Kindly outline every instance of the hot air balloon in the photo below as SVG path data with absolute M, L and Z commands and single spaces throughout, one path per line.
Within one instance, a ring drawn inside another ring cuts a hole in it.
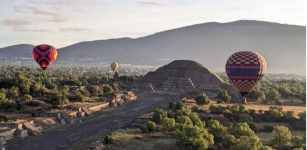
M 47 69 L 48 66 L 56 60 L 57 56 L 57 52 L 56 48 L 50 45 L 44 44 L 43 44 L 34 47 L 32 52 L 34 60 L 40 65 L 43 70 Z
M 228 77 L 233 85 L 237 88 L 244 99 L 245 103 L 246 101 L 245 97 L 253 88 L 263 77 L 266 70 L 266 62 L 264 58 L 259 54 L 254 52 L 246 51 L 241 51 L 233 54 L 229 57 L 226 63 L 226 72 Z
M 118 68 L 119 68 L 119 64 L 116 62 L 112 62 L 111 64 L 111 68 L 113 72 L 113 73 L 117 72 Z

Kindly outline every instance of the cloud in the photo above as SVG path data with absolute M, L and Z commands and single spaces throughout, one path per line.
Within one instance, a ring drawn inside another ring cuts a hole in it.
M 50 10 L 54 10 L 56 9 L 45 8 L 38 6 L 30 6 L 29 8 L 31 9 L 34 14 L 40 15 L 55 16 L 60 15 L 56 12 Z
M 142 1 L 138 1 L 136 2 L 143 5 L 154 6 L 159 6 L 164 5 L 164 1 L 162 0 L 143 0 Z
M 30 29 L 26 27 L 22 26 L 13 26 L 11 27 L 14 31 L 23 32 L 52 32 L 50 30 L 42 29 Z
M 62 32 L 80 32 L 91 31 L 91 29 L 81 28 L 59 28 L 59 31 Z
M 59 15 L 58 16 L 54 16 L 50 19 L 47 21 L 59 23 L 65 22 L 68 20 L 64 17 Z
M 6 19 L 3 21 L 4 25 L 9 26 L 17 26 L 28 25 L 31 23 L 29 21 L 21 19 L 14 19 L 8 18 L 10 19 Z

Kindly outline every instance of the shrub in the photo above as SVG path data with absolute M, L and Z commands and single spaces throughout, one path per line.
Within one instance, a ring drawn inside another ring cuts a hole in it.
M 249 116 L 251 115 L 245 114 L 240 114 L 239 117 L 239 122 L 247 122 L 248 123 L 253 122 L 253 117 Z
M 103 92 L 104 94 L 108 94 L 113 92 L 113 88 L 109 85 L 107 85 L 103 87 Z
M 96 96 L 98 96 L 99 95 L 101 91 L 99 87 L 97 86 L 91 86 L 87 87 L 87 88 L 91 95 Z
M 175 123 L 176 125 L 175 119 L 171 118 L 163 118 L 161 121 L 161 126 L 163 131 L 173 131 L 175 128 Z
M 32 101 L 32 96 L 27 94 L 25 95 L 24 96 L 23 100 L 26 101 Z
M 7 99 L 6 98 L 6 94 L 4 93 L 0 93 L 0 101 L 3 100 Z
M 305 142 L 304 138 L 300 136 L 292 136 L 291 142 L 293 146 L 297 148 L 302 147 Z
M 209 97 L 205 94 L 202 94 L 197 96 L 196 95 L 195 100 L 197 105 L 206 105 L 210 103 L 210 101 Z
M 177 123 L 181 125 L 193 125 L 193 123 L 189 117 L 187 116 L 178 116 L 176 120 Z
M 167 118 L 167 112 L 165 110 L 161 109 L 155 109 L 154 112 L 152 119 L 154 122 L 160 124 L 164 118 Z
M 157 127 L 156 123 L 151 121 L 149 121 L 146 123 L 146 127 L 147 131 L 152 132 L 156 131 Z
M 76 98 L 78 101 L 83 103 L 85 101 L 85 97 L 80 93 L 77 93 L 76 96 Z
M 281 96 L 280 94 L 276 89 L 272 88 L 271 88 L 267 94 L 266 97 L 266 99 L 271 100 L 275 100 L 273 101 L 278 100 L 279 100 Z
M 204 150 L 213 145 L 214 143 L 213 135 L 209 133 L 208 132 L 206 129 L 200 127 L 189 125 L 185 125 L 187 126 L 183 126 L 180 130 L 177 130 L 176 142 L 176 146 L 180 149 L 187 150 Z
M 239 142 L 236 144 L 230 147 L 230 150 L 259 150 L 260 146 L 262 145 L 261 141 L 258 136 L 252 135 L 254 136 L 244 136 L 240 137 Z
M 271 106 L 269 110 L 269 116 L 273 118 L 271 119 L 277 119 L 277 120 L 281 118 L 282 116 L 283 118 L 283 113 L 282 109 L 284 108 L 277 106 Z
M 270 140 L 271 144 L 275 147 L 279 149 L 288 147 L 291 141 L 292 134 L 291 133 L 287 127 L 283 126 L 276 126 L 271 134 Z
M 200 119 L 198 114 L 194 112 L 190 113 L 189 117 L 192 122 L 194 126 L 204 127 L 205 123 Z
M 108 135 L 104 137 L 104 144 L 109 145 L 107 144 L 112 144 L 114 140 L 113 139 L 111 135 Z
M 261 150 L 273 150 L 273 148 L 269 146 L 262 146 L 258 149 Z
M 233 114 L 231 110 L 227 109 L 226 108 L 223 112 L 223 114 L 226 118 L 230 118 L 233 117 Z
M 231 98 L 231 97 L 226 90 L 221 91 L 223 92 L 218 93 L 218 96 L 217 94 L 216 98 L 221 100 L 225 102 L 230 102 Z
M 214 138 L 216 142 L 222 142 L 224 139 L 225 134 L 229 134 L 227 132 L 227 128 L 225 127 L 221 124 L 220 123 L 219 121 L 215 120 L 211 120 L 213 119 L 209 120 L 207 124 L 208 128 L 207 126 L 209 132 L 214 135 Z
M 0 103 L 0 109 L 6 109 L 4 110 L 10 109 L 16 106 L 16 102 L 12 100 L 8 99 L 4 100 L 1 100 Z
M 240 138 L 242 136 L 251 136 L 255 135 L 254 131 L 251 129 L 247 123 L 238 123 L 232 126 L 231 127 L 229 130 L 229 132 L 237 138 Z
M 55 95 L 52 99 L 52 103 L 53 107 L 57 107 L 65 105 L 69 103 L 69 101 L 67 97 L 61 94 L 57 94 L 59 95 Z

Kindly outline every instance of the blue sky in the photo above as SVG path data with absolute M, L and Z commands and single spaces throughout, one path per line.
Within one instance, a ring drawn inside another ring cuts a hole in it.
M 300 25 L 306 25 L 306 0 L 0 0 L 0 47 L 24 43 L 37 45 L 43 43 L 53 44 L 56 47 L 63 47 L 77 42 L 111 38 L 130 37 L 135 38 L 174 28 L 213 21 L 220 22 L 228 22 L 242 19 L 259 20 Z

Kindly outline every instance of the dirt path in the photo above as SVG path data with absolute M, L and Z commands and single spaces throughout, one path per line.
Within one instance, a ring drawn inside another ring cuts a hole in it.
M 101 115 L 94 117 L 90 118 L 84 122 L 68 125 L 62 128 L 46 132 L 41 135 L 32 137 L 28 137 L 24 139 L 17 139 L 10 141 L 7 145 L 7 150 L 52 150 L 69 149 L 70 145 L 71 145 L 96 134 L 106 134 L 127 124 L 135 118 L 140 115 L 152 111 L 155 107 L 164 106 L 171 100 L 174 99 L 174 96 L 166 95 L 147 95 L 142 97 L 138 102 L 121 107 L 115 109 L 115 111 L 111 111 Z

